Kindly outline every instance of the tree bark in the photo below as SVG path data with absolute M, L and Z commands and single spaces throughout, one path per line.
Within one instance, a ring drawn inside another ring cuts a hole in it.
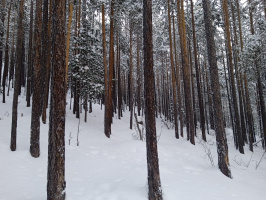
M 46 78 L 47 65 L 48 61 L 47 60 L 47 56 L 49 52 L 48 51 L 48 42 L 49 44 L 48 37 L 48 17 L 49 11 L 48 0 L 42 0 L 42 23 L 41 42 L 41 47 L 42 45 L 41 52 L 41 85 L 40 89 L 41 93 L 41 103 L 40 112 L 42 112 L 45 103 L 44 94 L 45 88 L 47 84 L 47 76 Z M 46 108 L 46 105 L 45 106 Z
M 211 129 L 214 129 L 214 125 L 213 112 L 213 103 L 210 87 L 210 79 L 208 75 L 207 65 L 207 61 L 205 60 L 204 64 L 205 70 L 205 75 L 206 79 L 205 80 L 207 92 L 207 99 L 209 100 L 207 100 L 209 115 L 209 124 Z
M 117 83 L 118 87 L 118 119 L 121 119 L 122 115 L 122 88 L 121 83 L 122 85 L 121 76 L 121 71 L 120 54 L 120 40 L 119 35 L 117 30 L 117 71 L 118 85 Z
M 175 27 L 174 16 L 173 19 L 173 26 L 174 44 L 175 62 L 176 80 L 177 87 L 178 103 L 179 116 L 180 126 L 180 132 L 182 138 L 183 136 L 183 119 L 182 104 L 181 85 L 181 81 L 180 66 L 177 54 L 176 40 Z
M 42 94 L 42 121 L 45 125 L 46 123 L 46 110 L 48 102 L 49 91 L 50 75 L 50 66 L 51 52 L 50 54 L 51 48 L 51 1 L 49 6 L 48 0 L 44 0 L 43 3 L 43 15 L 42 34 L 42 70 L 41 72 L 43 77 L 44 83 L 41 85 L 43 85 Z
M 114 58 L 114 0 L 111 0 L 111 6 L 110 25 L 110 37 L 109 56 L 109 70 L 108 95 L 107 109 L 108 115 L 108 125 L 106 130 L 105 135 L 109 138 L 111 134 L 112 112 L 113 114 L 112 103 L 112 99 L 113 77 Z
M 234 77 L 233 67 L 232 52 L 231 39 L 229 27 L 229 20 L 228 9 L 227 0 L 221 0 L 222 2 L 223 12 L 224 16 L 225 30 L 226 42 L 228 57 L 229 68 L 229 72 L 231 77 L 231 84 L 233 101 L 235 118 L 236 128 L 236 133 L 238 137 L 239 152 L 243 154 L 244 154 L 244 150 L 243 145 L 244 145 L 240 123 L 239 110 L 236 94 L 235 80 Z
M 194 17 L 193 1 L 191 0 L 190 0 L 191 6 L 192 29 L 193 33 L 193 39 L 194 57 L 195 67 L 196 71 L 196 75 L 197 89 L 198 97 L 200 112 L 200 121 L 202 132 L 202 138 L 205 142 L 206 141 L 205 124 L 204 108 L 203 104 L 202 91 L 200 81 L 199 67 L 198 64 L 197 53 L 196 36 L 195 26 Z
M 255 142 L 255 136 L 254 138 L 255 133 L 253 123 L 253 118 L 251 106 L 250 102 L 249 91 L 248 87 L 247 76 L 246 72 L 244 72 L 244 79 L 245 91 L 243 88 L 243 93 L 245 93 L 246 94 L 242 96 L 245 96 L 246 104 L 246 119 L 248 126 L 249 145 L 250 152 L 251 151 L 253 151 L 253 142 Z M 239 36 L 240 42 L 241 52 L 243 52 L 243 47 L 242 30 L 241 20 L 240 13 L 239 2 L 240 1 L 236 0 L 237 9 L 237 13 L 239 32 Z M 242 78 L 239 79 L 242 80 Z M 241 77 L 241 74 L 240 75 Z
M 232 41 L 234 64 L 235 68 L 236 80 L 238 92 L 238 96 L 240 115 L 241 129 L 243 141 L 247 143 L 246 126 L 245 122 L 245 118 L 244 105 L 245 105 L 243 97 L 243 93 L 241 87 L 241 78 L 240 80 L 241 71 L 239 71 L 238 64 L 239 66 L 240 59 L 237 47 L 238 46 L 238 42 L 236 26 L 235 12 L 234 5 L 230 2 L 232 18 L 233 22 L 233 32 Z
M 176 80 L 174 64 L 172 41 L 172 32 L 171 25 L 170 4 L 170 0 L 168 0 L 168 21 L 169 29 L 168 27 L 169 32 L 170 48 L 170 59 L 171 63 L 172 77 L 172 83 L 173 97 L 174 115 L 174 120 L 175 132 L 175 136 L 178 140 L 179 138 L 178 126 L 177 117 L 177 103 L 176 86 Z
M 194 128 L 195 132 L 194 133 L 196 137 L 197 120 L 196 110 L 195 95 L 195 88 L 194 79 L 193 70 L 192 55 L 191 44 L 190 40 L 190 36 L 188 36 L 189 38 L 188 45 L 189 59 L 190 71 L 191 83 L 191 87 L 192 103 L 193 116 Z
M 134 97 L 133 86 L 134 85 L 133 80 L 133 57 L 132 53 L 133 49 L 133 43 L 132 45 L 133 41 L 132 42 L 133 38 L 133 23 L 134 22 L 130 21 L 129 25 L 130 27 L 130 56 L 129 54 L 130 60 L 130 70 L 129 74 L 130 78 L 129 76 L 130 80 L 129 78 L 130 84 L 130 92 L 129 96 L 130 96 L 129 100 L 130 106 L 130 127 L 131 131 L 133 127 L 133 109 L 134 111 L 133 106 L 134 108 L 133 101 Z M 131 20 L 133 19 L 129 19 Z
M 69 0 L 69 13 L 68 20 L 67 31 L 66 46 L 66 85 L 68 82 L 68 67 L 69 57 L 70 41 L 71 27 L 72 21 L 73 11 L 73 7 L 74 3 L 73 0 Z
M 140 65 L 140 48 L 139 33 L 137 35 L 137 102 L 138 116 L 140 116 L 141 106 L 142 108 L 141 103 L 141 80 Z
M 211 79 L 211 83 L 213 94 L 213 103 L 215 108 L 214 111 L 215 128 L 216 138 L 218 157 L 218 164 L 219 168 L 224 175 L 231 178 L 231 172 L 229 166 L 228 148 L 226 138 L 223 122 L 222 104 L 221 101 L 220 90 L 217 61 L 214 38 L 213 27 L 211 19 L 210 0 L 202 0 L 203 4 L 204 13 L 204 17 L 206 37 L 208 54 L 209 66 L 210 74 L 212 74 Z
M 194 135 L 195 137 L 195 131 L 194 120 L 192 104 L 191 87 L 191 83 L 190 70 L 188 58 L 187 45 L 186 35 L 185 18 L 184 11 L 183 0 L 177 0 L 177 5 L 179 12 L 179 30 L 181 49 L 182 54 L 183 72 L 185 99 L 186 110 L 187 126 L 188 124 L 187 131 L 188 139 L 190 140 L 191 144 L 195 145 L 195 140 Z
M 57 1 L 59 0 L 52 0 L 52 60 L 51 64 L 52 68 L 51 91 L 50 113 L 49 126 L 49 135 L 48 158 L 48 169 L 47 192 L 47 200 L 64 200 L 66 195 L 65 188 L 66 188 L 65 175 L 65 118 L 66 96 L 66 62 L 65 64 L 66 54 L 65 50 L 67 45 L 65 44 L 66 38 L 65 24 L 66 24 L 66 0 Z
M 153 53 L 152 30 L 152 0 L 143 0 L 143 35 L 144 57 L 144 76 L 145 104 L 146 138 L 147 159 L 148 175 L 148 186 L 149 190 L 148 195 L 149 200 L 163 200 L 160 178 L 158 159 L 157 145 L 156 130 L 155 109 L 154 82 L 153 59 Z
M 33 0 L 31 0 L 30 17 L 30 26 L 29 39 L 28 56 L 28 62 L 27 85 L 27 91 L 26 95 L 27 107 L 30 107 L 31 101 L 30 97 L 31 97 L 32 80 L 32 76 L 33 58 L 32 54 L 33 42 Z
M 15 151 L 16 150 L 16 146 L 17 126 L 17 114 L 18 102 L 18 98 L 20 87 L 20 73 L 22 56 L 23 35 L 23 14 L 24 10 L 23 8 L 24 4 L 24 0 L 21 0 L 20 2 L 19 13 L 18 21 L 17 38 L 17 45 L 16 49 L 17 53 L 16 54 L 17 58 L 15 74 L 15 84 L 13 97 L 12 116 L 11 135 L 11 142 L 10 147 L 11 151 Z
M 42 68 L 41 55 L 42 47 L 41 43 L 42 21 L 42 0 L 38 0 L 36 1 L 35 28 L 35 37 L 34 35 L 35 43 L 35 47 L 34 52 L 35 50 L 34 69 L 34 74 L 33 95 L 32 107 L 31 124 L 31 129 L 30 148 L 30 152 L 33 157 L 39 157 L 40 153 L 40 143 L 39 145 L 40 130 L 41 100 L 42 96 L 41 95 L 41 79 L 40 81 L 41 73 L 41 66 Z
M 110 137 L 109 126 L 108 105 L 107 106 L 108 102 L 109 95 L 108 90 L 108 72 L 106 56 L 106 41 L 105 24 L 105 11 L 104 4 L 102 4 L 102 27 L 103 45 L 103 56 L 104 74 L 104 81 L 105 85 L 104 98 L 105 109 L 104 126 L 104 132 L 106 136 L 106 137 Z

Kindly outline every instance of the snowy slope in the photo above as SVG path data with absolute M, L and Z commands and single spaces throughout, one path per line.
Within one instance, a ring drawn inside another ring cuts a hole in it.
M 94 104 L 92 113 L 88 114 L 88 123 L 84 122 L 83 112 L 80 122 L 79 147 L 77 144 L 78 121 L 67 105 L 66 134 L 66 187 L 67 200 L 147 200 L 147 182 L 146 151 L 145 142 L 133 139 L 137 131 L 129 129 L 129 112 L 124 113 L 124 117 L 119 121 L 115 115 L 111 138 L 105 138 L 103 131 L 103 110 L 100 109 L 100 105 Z M 196 146 L 191 145 L 185 138 L 175 139 L 173 130 L 168 130 L 159 118 L 157 124 L 157 132 L 160 136 L 158 144 L 160 170 L 164 200 L 239 200 L 248 200 L 252 199 L 265 200 L 266 188 L 266 154 L 256 170 L 256 164 L 260 161 L 263 151 L 260 147 L 255 147 L 253 156 L 245 146 L 246 155 L 241 155 L 233 146 L 231 130 L 227 130 L 230 156 L 230 161 L 233 179 L 228 178 L 221 174 L 217 166 L 217 154 L 214 136 L 208 135 L 208 147 L 214 160 L 215 167 L 212 166 L 199 139 L 196 139 Z M 19 99 L 17 151 L 11 152 L 9 148 L 11 127 L 12 109 L 12 96 L 9 96 L 6 104 L 0 103 L 0 200 L 46 200 L 47 157 L 48 135 L 48 125 L 41 125 L 41 156 L 37 158 L 31 158 L 29 151 L 31 108 L 26 108 L 25 97 Z M 69 145 L 70 132 L 72 138 Z

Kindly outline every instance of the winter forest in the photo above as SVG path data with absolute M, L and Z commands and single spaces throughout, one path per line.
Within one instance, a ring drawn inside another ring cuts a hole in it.
M 266 0 L 0 0 L 0 195 L 0 200 L 32 199 L 65 200 L 193 200 L 241 200 L 255 199 L 260 200 L 265 199 L 266 170 Z

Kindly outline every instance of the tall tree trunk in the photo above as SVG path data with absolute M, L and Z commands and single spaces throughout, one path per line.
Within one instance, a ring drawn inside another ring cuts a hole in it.
M 80 85 L 80 81 L 79 79 L 75 77 L 74 82 L 75 82 L 74 85 L 74 107 L 73 111 L 76 115 L 76 118 L 80 118 Z M 80 28 L 81 10 L 81 0 L 79 0 L 76 10 L 76 38 L 79 38 L 80 34 Z M 76 67 L 75 71 L 78 75 L 79 77 L 79 69 Z M 79 54 L 80 53 L 79 50 L 76 50 L 75 55 Z M 78 43 L 77 46 L 75 47 L 78 47 Z
M 34 52 L 35 50 L 34 69 L 34 74 L 33 95 L 32 107 L 31 124 L 31 129 L 30 148 L 30 152 L 33 157 L 39 157 L 40 153 L 40 145 L 39 141 L 40 133 L 40 125 L 41 103 L 41 98 L 42 100 L 41 91 L 41 79 L 40 81 L 41 73 L 41 69 L 42 65 L 41 58 L 41 53 L 42 47 L 41 43 L 42 21 L 42 0 L 38 0 L 36 1 L 35 28 L 35 37 L 34 35 L 35 43 L 35 47 Z
M 113 81 L 112 92 L 112 115 L 113 117 L 115 112 L 116 113 L 117 102 L 116 93 L 116 82 L 117 78 L 116 78 L 115 63 L 115 51 L 112 52 L 114 52 L 113 55 L 114 64 L 113 67 L 113 76 L 112 83 Z
M 173 26 L 174 44 L 175 62 L 176 80 L 177 87 L 178 101 L 179 118 L 180 124 L 180 133 L 182 138 L 183 136 L 183 118 L 182 105 L 182 101 L 181 96 L 182 98 L 181 91 L 181 81 L 180 66 L 177 54 L 176 39 L 175 27 L 174 16 L 173 18 Z
M 50 80 L 50 75 L 51 61 L 50 63 L 51 57 L 51 45 L 52 47 L 51 40 L 51 25 L 52 27 L 51 21 L 52 23 L 51 15 L 52 9 L 51 0 L 49 0 L 49 14 L 48 23 L 47 38 L 47 42 L 46 46 L 47 50 L 47 58 L 46 58 L 48 62 L 46 62 L 46 73 L 45 78 L 46 80 L 44 92 L 44 100 L 43 98 L 44 103 L 42 113 L 42 121 L 45 125 L 46 123 L 46 110 L 48 103 L 49 92 Z
M 208 104 L 209 116 L 210 128 L 213 129 L 214 129 L 214 122 L 213 109 L 214 111 L 213 106 L 213 102 L 211 93 L 210 84 L 210 79 L 208 75 L 209 74 L 207 68 L 207 63 L 205 60 L 205 74 L 206 80 L 207 92 Z
M 213 94 L 214 113 L 215 126 L 216 138 L 218 157 L 218 164 L 219 168 L 224 175 L 231 178 L 231 172 L 229 166 L 228 148 L 226 138 L 223 122 L 222 104 L 221 102 L 220 89 L 217 63 L 214 36 L 213 30 L 214 28 L 212 24 L 211 18 L 210 1 L 208 0 L 202 0 L 203 4 L 204 13 L 204 17 L 206 37 L 208 54 L 209 66 L 210 73 L 212 74 L 211 79 L 211 83 Z
M 194 140 L 195 132 L 194 120 L 192 104 L 191 87 L 190 70 L 188 58 L 187 47 L 186 33 L 185 20 L 184 8 L 183 4 L 183 0 L 177 0 L 177 5 L 179 13 L 179 29 L 181 48 L 182 56 L 183 70 L 184 88 L 185 96 L 186 114 L 187 122 L 188 128 L 187 126 L 188 139 L 190 140 L 191 144 L 195 145 L 195 138 Z
M 73 109 L 73 114 L 75 114 L 76 110 L 76 91 L 75 93 L 76 89 L 76 77 L 74 76 L 72 76 L 73 73 L 76 73 L 77 70 L 75 66 L 70 70 L 72 71 L 71 75 L 71 99 L 72 97 L 74 98 Z M 77 2 L 76 0 L 75 13 L 75 20 L 76 18 L 75 23 L 75 38 L 78 38 L 78 7 Z M 77 48 L 78 50 L 78 45 L 76 41 L 75 46 L 74 55 L 75 57 L 77 53 L 78 55 Z
M 249 92 L 248 87 L 247 76 L 246 72 L 244 72 L 244 76 L 245 90 L 244 89 L 242 90 L 246 92 L 242 92 L 246 94 L 242 96 L 245 96 L 246 106 L 246 111 L 247 115 L 246 119 L 248 126 L 249 143 L 249 147 L 250 151 L 253 151 L 253 144 L 252 144 L 255 140 L 255 138 L 253 137 L 255 133 L 253 123 L 253 118 L 250 101 Z M 241 52 L 243 52 L 243 43 L 242 34 L 242 30 L 240 13 L 239 2 L 240 1 L 236 0 L 237 9 L 237 13 L 239 32 L 239 36 L 240 42 Z M 239 79 L 242 80 L 242 78 Z M 240 75 L 241 77 L 241 74 Z
M 192 103 L 193 117 L 195 132 L 194 132 L 196 137 L 197 118 L 196 111 L 195 95 L 195 91 L 194 87 L 195 89 L 194 79 L 193 70 L 192 55 L 191 44 L 190 40 L 190 36 L 188 36 L 189 38 L 188 45 L 189 59 L 190 71 L 191 83 L 191 87 Z
M 109 98 L 108 93 L 109 95 L 108 91 L 109 87 L 108 86 L 108 72 L 106 56 L 106 41 L 105 24 L 105 11 L 104 4 L 102 4 L 102 21 L 103 45 L 103 56 L 104 74 L 105 90 L 104 95 L 105 112 L 104 123 L 104 131 L 106 136 L 109 137 L 110 137 L 109 123 L 109 119 L 108 98 Z
M 66 65 L 65 61 L 66 57 L 65 51 L 66 47 L 65 41 L 66 41 L 65 29 L 66 19 L 66 0 L 52 0 L 52 60 L 51 64 L 52 68 L 51 91 L 50 113 L 49 126 L 49 135 L 48 158 L 48 168 L 47 191 L 47 200 L 64 200 L 66 195 L 65 188 L 66 188 L 65 175 L 65 118 L 66 96 Z
M 106 130 L 105 135 L 109 138 L 111 134 L 112 112 L 113 114 L 112 105 L 112 98 L 113 76 L 114 58 L 114 0 L 111 0 L 111 6 L 110 25 L 110 37 L 109 56 L 109 70 L 108 95 L 107 109 L 108 115 L 108 122 Z
M 132 42 L 133 38 L 133 23 L 134 22 L 130 21 L 129 25 L 130 27 L 130 56 L 129 54 L 130 60 L 130 70 L 129 74 L 130 78 L 129 76 L 130 80 L 129 78 L 130 84 L 130 92 L 129 96 L 130 96 L 129 100 L 130 104 L 130 129 L 134 128 L 133 127 L 133 109 L 134 111 L 133 107 L 136 107 L 133 104 L 134 95 L 133 88 L 134 83 L 133 82 L 133 54 L 132 56 L 133 46 Z M 133 19 L 129 19 L 131 20 Z
M 158 71 L 157 74 L 156 79 L 158 94 L 158 104 L 157 111 L 159 112 L 160 116 L 161 119 L 161 93 L 160 86 L 161 88 L 160 83 L 160 77 Z
M 193 1 L 191 0 L 190 0 L 191 6 L 192 29 L 193 33 L 193 42 L 194 54 L 194 58 L 196 73 L 197 89 L 198 97 L 200 112 L 200 121 L 202 132 L 202 138 L 205 142 L 206 141 L 205 124 L 204 108 L 202 95 L 202 91 L 200 82 L 200 78 L 198 62 L 197 56 L 198 57 L 197 53 L 196 36 L 195 26 L 194 17 Z
M 208 135 L 209 133 L 209 127 L 208 112 L 207 106 L 208 102 L 208 95 L 209 97 L 208 93 L 206 96 L 207 90 L 206 88 L 208 87 L 207 82 L 207 73 L 205 73 L 206 69 L 207 69 L 206 65 L 206 61 L 205 59 L 207 58 L 204 58 L 204 62 L 202 68 L 202 74 L 203 86 L 203 90 L 204 94 L 203 97 L 205 102 L 204 107 L 205 105 L 205 113 L 206 125 Z
M 231 11 L 233 23 L 233 31 L 232 42 L 234 61 L 235 70 L 237 85 L 238 93 L 239 107 L 240 111 L 240 115 L 241 129 L 243 141 L 247 143 L 246 129 L 245 118 L 244 105 L 244 101 L 242 92 L 241 87 L 241 82 L 240 77 L 241 71 L 239 71 L 238 64 L 239 66 L 240 59 L 237 47 L 238 46 L 238 42 L 236 26 L 235 11 L 234 6 L 231 1 L 230 3 Z
M 32 80 L 32 76 L 33 58 L 32 54 L 33 42 L 33 0 L 31 0 L 30 17 L 30 22 L 29 39 L 28 56 L 28 67 L 27 72 L 28 70 L 27 77 L 27 91 L 26 95 L 27 107 L 30 107 L 30 102 L 31 102 L 30 98 L 31 96 Z
M 264 135 L 263 131 L 262 118 L 261 110 L 260 106 L 261 107 L 258 88 L 258 83 L 256 83 L 256 96 L 257 110 L 259 125 L 257 126 L 260 126 L 256 129 L 258 129 L 257 131 L 259 136 L 260 135 L 262 139 L 263 137 L 263 133 Z M 263 140 L 262 141 L 262 147 L 264 148 L 265 146 Z
M 0 1 L 1 8 L 0 6 L 1 12 L 0 19 L 3 27 L 4 27 L 5 15 L 5 0 L 4 0 Z M 2 69 L 2 64 L 3 56 L 4 46 L 3 44 L 5 43 L 1 42 L 0 43 L 0 83 L 1 85 Z M 4 32 L 4 28 L 2 29 L 0 29 L 0 38 L 3 42 Z
M 243 154 L 244 154 L 244 150 L 243 145 L 244 145 L 240 123 L 239 110 L 236 94 L 237 93 L 236 91 L 234 75 L 233 68 L 232 51 L 230 30 L 229 29 L 229 20 L 228 9 L 227 0 L 221 0 L 222 2 L 223 11 L 224 17 L 225 28 L 226 44 L 228 51 L 228 55 L 229 71 L 231 78 L 231 83 L 233 102 L 234 107 L 235 113 L 234 111 L 235 117 L 236 129 L 236 133 L 238 137 L 239 152 Z
M 176 80 L 174 64 L 172 41 L 172 31 L 171 27 L 170 4 L 170 0 L 168 0 L 168 19 L 169 31 L 170 49 L 170 58 L 172 74 L 172 81 L 173 97 L 174 115 L 174 120 L 175 132 L 175 136 L 178 140 L 179 136 L 178 128 L 177 115 L 177 103 L 176 86 Z
M 126 74 L 124 70 L 123 75 L 123 111 L 125 111 L 126 107 L 126 105 L 125 105 L 127 101 L 127 97 L 126 92 L 127 94 L 126 80 Z
M 122 85 L 121 76 L 121 67 L 120 58 L 121 60 L 120 51 L 120 40 L 119 35 L 117 30 L 117 71 L 118 85 L 117 83 L 118 87 L 118 118 L 121 119 L 122 115 L 122 87 L 121 83 Z
M 157 145 L 156 130 L 155 109 L 154 82 L 153 59 L 153 53 L 152 30 L 152 0 L 143 0 L 143 35 L 144 57 L 144 76 L 145 104 L 146 138 L 147 157 L 148 177 L 148 186 L 149 190 L 148 195 L 149 200 L 163 200 L 161 185 L 159 169 L 158 158 Z
M 18 24 L 17 35 L 17 39 L 16 52 L 17 50 L 16 57 L 17 57 L 16 61 L 15 80 L 15 84 L 13 97 L 12 116 L 11 135 L 11 142 L 10 147 L 11 151 L 15 151 L 16 150 L 16 146 L 17 126 L 17 114 L 18 102 L 18 98 L 20 86 L 20 73 L 22 56 L 23 35 L 23 14 L 24 10 L 23 8 L 24 4 L 24 0 L 21 0 L 20 3 L 19 11 Z
M 45 125 L 46 121 L 46 110 L 47 106 L 46 95 L 46 89 L 48 85 L 48 90 L 49 88 L 49 83 L 48 76 L 47 72 L 49 71 L 48 68 L 49 67 L 50 69 L 49 62 L 47 59 L 49 53 L 50 55 L 49 46 L 49 35 L 48 31 L 49 27 L 49 16 L 48 18 L 49 10 L 49 5 L 48 0 L 43 0 L 43 10 L 42 29 L 42 47 L 41 64 L 42 62 L 41 69 L 41 98 L 42 96 L 41 104 L 41 108 L 42 120 Z
M 240 15 L 239 0 L 236 0 L 237 10 L 238 21 L 239 31 L 240 43 L 241 51 L 243 51 L 243 45 L 242 32 L 241 19 Z
M 138 112 L 138 116 L 140 116 L 141 106 L 141 80 L 140 65 L 140 48 L 139 33 L 137 35 L 137 104 Z
M 74 3 L 73 0 L 69 0 L 69 13 L 68 20 L 67 31 L 66 46 L 66 85 L 68 82 L 68 67 L 69 57 L 70 41 L 71 27 L 72 21 L 73 11 L 73 7 Z

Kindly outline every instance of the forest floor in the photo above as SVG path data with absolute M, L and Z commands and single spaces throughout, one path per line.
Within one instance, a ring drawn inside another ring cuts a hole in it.
M 120 121 L 115 114 L 112 133 L 110 140 L 104 134 L 104 112 L 98 104 L 93 104 L 93 112 L 88 114 L 88 122 L 84 123 L 84 112 L 82 112 L 79 129 L 79 146 L 77 146 L 77 137 L 79 120 L 74 116 L 69 108 L 69 98 L 68 101 L 66 119 L 65 145 L 66 151 L 66 200 L 147 200 L 147 180 L 146 147 L 144 142 L 137 139 L 138 135 L 135 129 L 129 130 L 129 111 L 123 113 L 124 117 Z M 231 129 L 226 129 L 229 148 L 229 156 L 233 180 L 226 177 L 218 170 L 216 144 L 213 130 L 207 137 L 209 142 L 205 143 L 200 140 L 200 130 L 194 147 L 185 138 L 175 139 L 174 130 L 167 128 L 160 118 L 157 119 L 157 126 L 159 161 L 162 186 L 164 200 L 248 200 L 252 199 L 265 200 L 266 182 L 266 156 L 260 145 L 254 147 L 254 154 L 250 153 L 246 144 L 244 156 L 235 150 Z M 19 97 L 17 137 L 17 149 L 14 153 L 9 149 L 10 141 L 12 110 L 12 95 L 7 98 L 7 103 L 0 102 L 0 200 L 46 200 L 46 194 L 48 149 L 48 124 L 41 124 L 40 134 L 41 154 L 39 158 L 32 158 L 29 152 L 30 140 L 31 108 L 27 108 L 25 96 Z

